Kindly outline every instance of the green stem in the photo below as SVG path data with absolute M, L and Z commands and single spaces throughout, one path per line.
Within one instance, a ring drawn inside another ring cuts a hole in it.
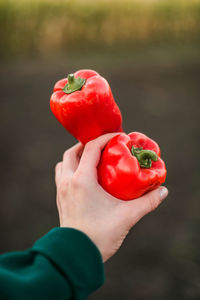
M 76 78 L 75 79 L 74 74 L 69 74 L 68 77 L 68 82 L 62 90 L 67 94 L 69 94 L 81 89 L 85 83 L 86 81 L 86 79 L 78 77 Z
M 150 150 L 143 150 L 143 148 L 135 148 L 133 145 L 131 149 L 132 154 L 136 157 L 139 163 L 142 168 L 151 168 L 152 164 L 152 161 L 156 161 L 158 160 L 158 156 L 157 155 L 154 151 Z

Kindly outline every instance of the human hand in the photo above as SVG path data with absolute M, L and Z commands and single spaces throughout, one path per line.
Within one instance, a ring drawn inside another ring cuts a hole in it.
M 84 146 L 79 143 L 66 151 L 63 156 L 63 161 L 58 163 L 55 170 L 55 178 L 57 189 L 57 204 L 60 222 L 60 227 L 69 227 L 74 228 L 83 232 L 94 242 L 100 251 L 104 262 L 110 258 L 118 250 L 129 231 L 142 217 L 152 211 L 167 197 L 168 191 L 165 187 L 160 187 L 156 190 L 152 191 L 137 199 L 130 201 L 123 201 L 116 198 L 108 193 L 98 184 L 97 169 L 101 154 L 101 152 L 111 138 L 120 133 L 112 133 L 101 136 L 96 139 L 89 142 Z

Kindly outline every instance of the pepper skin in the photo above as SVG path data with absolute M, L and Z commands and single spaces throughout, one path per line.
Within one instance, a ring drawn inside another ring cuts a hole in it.
M 53 113 L 58 120 L 64 127 L 68 131 L 83 144 L 85 144 L 89 141 L 96 138 L 101 135 L 112 132 L 122 132 L 122 117 L 119 108 L 115 102 L 108 82 L 96 72 L 92 70 L 79 70 L 73 74 L 69 74 L 67 78 L 62 79 L 55 84 L 53 93 L 50 100 L 50 106 Z
M 100 161 L 97 169 L 98 173 L 98 180 L 101 186 L 109 193 L 115 197 L 124 200 L 131 200 L 140 197 L 145 193 L 156 188 L 164 182 L 166 178 L 166 169 L 165 164 L 160 157 L 160 150 L 157 143 L 143 134 L 138 132 L 133 132 L 127 135 L 122 133 L 112 138 L 108 143 L 102 153 Z

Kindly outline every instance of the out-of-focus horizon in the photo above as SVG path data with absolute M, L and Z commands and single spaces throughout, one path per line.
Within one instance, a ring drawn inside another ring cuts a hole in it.
M 0 59 L 13 56 L 33 55 L 38 56 L 55 56 L 55 54 L 67 53 L 73 51 L 112 48 L 119 47 L 124 49 L 147 45 L 151 45 L 157 43 L 173 43 L 177 44 L 182 43 L 186 44 L 199 42 L 200 30 L 200 1 L 193 0 L 187 1 L 177 0 L 173 0 L 148 1 L 150 0 L 136 1 L 129 0 L 121 1 L 110 0 L 94 1 L 83 1 L 79 0 L 69 1 L 28 0 L 30 1 L 0 0 L 0 34 L 1 38 Z
M 123 118 L 123 127 L 125 132 L 140 131 L 157 141 L 160 146 L 163 159 L 166 163 L 168 173 L 165 185 L 169 188 L 169 196 L 156 211 L 147 216 L 136 225 L 130 233 L 118 253 L 105 264 L 106 280 L 104 286 L 90 297 L 91 300 L 109 299 L 144 300 L 177 300 L 200 299 L 200 273 L 199 269 L 200 227 L 200 177 L 198 160 L 200 143 L 199 137 L 200 83 L 200 0 L 160 0 L 75 0 L 71 1 L 35 0 L 0 0 L 0 88 L 1 92 L 0 107 L 1 167 L 0 180 L 1 184 L 0 197 L 0 252 L 26 249 L 54 226 L 59 226 L 55 200 L 54 166 L 61 159 L 63 152 L 77 142 L 57 121 L 50 110 L 49 101 L 53 86 L 56 81 L 79 69 L 85 68 L 94 69 L 107 79 L 110 85 L 115 99 L 120 108 Z

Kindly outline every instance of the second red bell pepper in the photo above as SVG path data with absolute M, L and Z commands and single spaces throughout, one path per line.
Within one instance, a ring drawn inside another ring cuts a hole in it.
M 119 108 L 115 102 L 108 82 L 96 72 L 92 70 L 80 70 L 59 81 L 55 84 L 53 93 L 50 100 L 50 106 L 53 113 L 60 123 L 75 137 L 84 144 L 91 140 L 96 138 L 101 135 L 112 132 L 122 132 L 122 117 Z
M 125 134 L 120 134 L 114 137 L 109 141 L 102 154 L 98 168 L 98 181 L 105 190 L 113 196 L 122 200 L 131 200 L 139 197 L 148 191 L 154 189 L 163 183 L 164 183 L 166 176 L 166 169 L 164 161 L 160 157 L 160 150 L 157 143 L 143 134 L 138 132 L 133 132 L 127 135 Z

